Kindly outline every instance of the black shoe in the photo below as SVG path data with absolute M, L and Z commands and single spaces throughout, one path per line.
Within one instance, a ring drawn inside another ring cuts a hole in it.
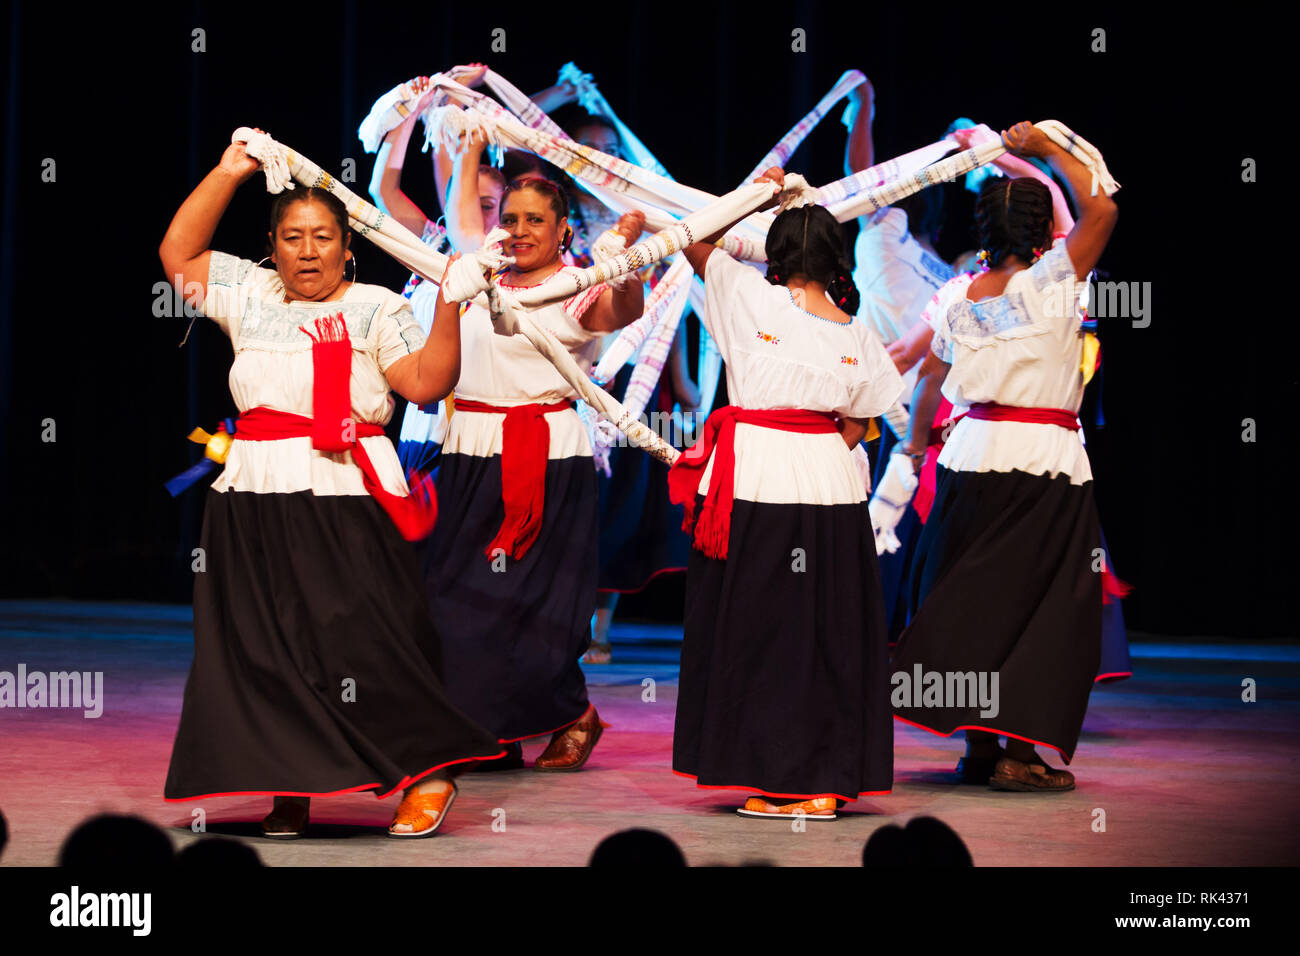
M 1006 754 L 1000 750 L 996 755 L 985 757 L 979 757 L 965 756 L 959 760 L 955 770 L 962 784 L 987 785 L 994 774 L 999 760 Z
M 525 767 L 521 743 L 515 742 L 504 745 L 506 756 L 497 759 L 478 761 L 471 765 L 467 772 L 491 772 L 523 769 Z

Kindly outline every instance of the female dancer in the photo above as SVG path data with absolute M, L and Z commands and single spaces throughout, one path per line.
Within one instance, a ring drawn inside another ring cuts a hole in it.
M 497 226 L 497 207 L 506 183 L 501 171 L 481 163 L 482 147 L 474 151 L 464 150 L 453 161 L 441 147 L 434 153 L 435 181 L 444 200 L 447 227 L 438 226 L 401 188 L 401 178 L 409 141 L 420 114 L 414 112 L 386 136 L 378 152 L 369 192 L 377 207 L 436 248 L 478 249 L 482 238 L 470 245 L 455 242 L 460 237 L 459 225 L 466 217 L 460 206 L 468 201 L 478 207 L 478 219 L 487 231 Z M 436 474 L 437 456 L 445 437 L 447 418 L 441 395 L 425 408 L 413 403 L 406 404 L 397 452 L 404 468 L 424 474 Z M 431 327 L 438 297 L 438 287 L 413 274 L 402 294 L 409 299 L 417 322 L 427 335 Z M 475 188 L 472 193 L 452 184 L 472 175 Z M 428 88 L 428 77 L 416 78 L 417 89 Z
M 496 335 L 483 308 L 471 305 L 462 315 L 462 366 L 436 484 L 442 516 L 427 548 L 426 582 L 435 620 L 447 622 L 443 657 L 448 688 L 456 704 L 508 744 L 549 733 L 553 736 L 536 769 L 566 771 L 582 768 L 601 734 L 601 723 L 588 698 L 579 659 L 587 647 L 596 589 L 596 480 L 587 433 L 571 404 L 574 392 L 550 363 L 521 335 Z M 569 234 L 567 200 L 558 186 L 544 179 L 525 179 L 507 186 L 500 207 L 500 224 L 509 234 L 502 247 L 515 261 L 498 285 L 517 288 L 541 285 L 563 268 L 560 257 Z M 553 332 L 581 364 L 589 369 L 601 336 L 633 321 L 643 310 L 642 285 L 632 281 L 619 291 L 599 285 L 561 303 L 531 312 L 532 319 Z M 630 246 L 638 238 L 645 218 L 638 213 L 622 216 L 617 227 Z M 509 763 L 522 766 L 522 752 L 515 747 Z
M 307 824 L 310 797 L 374 789 L 380 798 L 407 788 L 389 832 L 398 837 L 431 836 L 441 824 L 456 791 L 445 769 L 453 764 L 504 756 L 497 739 L 446 701 L 437 673 L 438 636 L 419 592 L 417 566 L 407 538 L 427 530 L 430 515 L 409 494 L 396 455 L 381 430 L 393 411 L 390 388 L 414 402 L 430 401 L 450 388 L 458 375 L 460 344 L 454 304 L 441 309 L 426 340 L 403 299 L 385 289 L 344 280 L 350 238 L 346 210 L 328 191 L 299 188 L 281 195 L 271 210 L 272 271 L 208 248 L 215 229 L 236 190 L 260 165 L 235 143 L 178 210 L 158 250 L 165 269 L 183 288 L 196 281 L 204 287 L 204 310 L 231 338 L 235 356 L 229 382 L 241 414 L 224 471 L 209 490 L 202 533 L 207 569 L 195 578 L 195 655 L 164 793 L 170 801 L 240 793 L 275 795 L 274 808 L 261 824 L 267 837 L 300 837 Z
M 860 478 L 850 452 L 866 433 L 866 421 L 897 401 L 903 384 L 874 331 L 852 319 L 857 297 L 839 225 L 826 209 L 812 204 L 778 214 L 767 236 L 768 280 L 704 241 L 687 247 L 686 255 L 707 286 L 706 323 L 726 361 L 728 394 L 734 404 L 711 415 L 702 438 L 669 472 L 674 500 L 684 503 L 693 527 L 674 746 L 673 769 L 705 786 L 756 791 L 739 812 L 748 816 L 835 819 L 837 801 L 889 790 L 893 780 L 886 637 L 873 532 Z M 774 166 L 762 178 L 783 184 L 785 174 Z
M 926 707 L 915 692 L 894 709 L 897 718 L 944 735 L 967 730 L 966 764 L 986 766 L 993 787 L 1019 791 L 1063 791 L 1075 787 L 1071 773 L 1049 768 L 1033 749 L 1038 742 L 1072 759 L 1098 664 L 1102 608 L 1102 576 L 1093 566 L 1100 540 L 1089 462 L 1079 437 L 1077 414 L 1083 391 L 1080 280 L 1085 279 L 1103 252 L 1117 219 L 1116 205 L 1103 193 L 1092 197 L 1088 169 L 1027 122 L 1002 135 L 1009 150 L 1023 157 L 1041 157 L 1064 179 L 1080 216 L 1064 241 L 1050 248 L 1053 213 L 1051 192 L 1034 178 L 1000 179 L 985 183 L 976 208 L 977 225 L 990 268 L 943 310 L 913 398 L 913 433 L 904 453 L 924 455 L 925 437 L 941 395 L 972 410 L 953 430 L 938 461 L 935 498 L 911 573 L 911 620 L 895 653 L 894 671 L 907 674 L 975 674 L 998 688 L 993 708 L 948 699 Z M 998 734 L 1008 738 L 1005 753 L 998 748 Z

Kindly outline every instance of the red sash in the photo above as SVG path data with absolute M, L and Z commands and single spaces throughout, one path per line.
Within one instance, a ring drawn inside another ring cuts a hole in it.
M 1073 430 L 1079 430 L 1077 414 L 1061 409 L 1008 406 L 995 403 L 976 403 L 968 413 L 949 419 L 952 407 L 946 398 L 941 400 L 930 434 L 926 460 L 918 477 L 919 485 L 912 504 L 924 525 L 934 499 L 937 477 L 937 459 L 945 441 L 942 433 L 967 415 L 974 420 L 1001 421 L 1014 421 L 1056 425 Z
M 383 426 L 371 423 L 357 423 L 333 430 L 334 436 L 352 456 L 362 473 L 363 484 L 390 517 L 404 538 L 409 541 L 421 540 L 432 531 L 437 518 L 437 502 L 432 482 L 427 476 L 412 483 L 410 496 L 393 495 L 382 487 L 372 462 L 359 439 L 384 435 Z M 237 421 L 235 441 L 257 441 L 304 437 L 313 437 L 313 448 L 318 424 L 314 419 L 261 406 L 243 413 Z
M 548 404 L 535 403 L 516 406 L 497 406 L 456 397 L 454 401 L 455 412 L 505 413 L 502 435 L 502 495 L 505 511 L 503 524 L 484 553 L 491 559 L 499 548 L 515 560 L 520 560 L 536 540 L 541 530 L 545 500 L 545 477 L 549 451 L 549 428 L 544 415 L 572 408 L 572 401 Z
M 827 433 L 839 431 L 834 414 L 796 409 L 751 410 L 733 406 L 724 406 L 710 414 L 698 441 L 681 455 L 670 469 L 668 477 L 670 500 L 685 507 L 684 531 L 691 534 L 694 546 L 708 557 L 726 560 L 734 495 L 734 473 L 735 467 L 734 436 L 737 423 L 753 424 L 769 428 L 798 433 Z M 713 463 L 709 489 L 697 520 L 695 515 L 697 489 L 712 455 Z
M 1010 421 L 1054 425 L 1076 431 L 1080 428 L 1077 413 L 1062 409 L 1012 406 L 989 402 L 972 404 L 969 413 L 969 417 L 976 420 L 997 421 Z

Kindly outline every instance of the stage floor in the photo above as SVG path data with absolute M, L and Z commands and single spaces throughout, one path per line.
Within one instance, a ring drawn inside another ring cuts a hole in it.
M 53 865 L 66 833 L 87 816 L 103 811 L 137 814 L 166 827 L 178 849 L 200 836 L 190 830 L 195 808 L 204 810 L 207 832 L 246 839 L 269 865 L 584 865 L 602 837 L 629 826 L 659 829 L 678 842 L 690 864 L 858 865 L 865 840 L 880 826 L 928 814 L 944 820 L 965 839 L 977 865 L 1161 866 L 1166 865 L 1297 865 L 1300 856 L 1300 647 L 1293 642 L 1245 645 L 1220 641 L 1161 641 L 1133 634 L 1134 678 L 1095 688 L 1075 762 L 1078 789 L 1061 795 L 1011 794 L 955 784 L 951 773 L 963 745 L 896 723 L 894 792 L 848 805 L 837 822 L 809 823 L 801 833 L 785 822 L 744 819 L 733 813 L 743 793 L 700 789 L 669 771 L 680 630 L 631 624 L 614 626 L 615 665 L 586 667 L 593 702 L 611 725 L 582 773 L 547 775 L 527 770 L 462 776 L 458 800 L 438 837 L 400 842 L 383 836 L 398 800 L 361 795 L 313 800 L 311 838 L 279 844 L 256 835 L 270 798 L 225 798 L 170 805 L 160 798 L 192 650 L 189 607 L 107 603 L 0 601 L 0 671 L 103 671 L 104 713 L 93 720 L 72 709 L 0 709 L 0 805 L 11 831 L 0 865 Z M 1258 702 L 1241 701 L 1244 678 L 1256 681 Z M 643 700 L 645 678 L 654 679 L 654 701 Z M 529 763 L 546 741 L 524 747 Z M 1103 809 L 1105 831 L 1094 828 Z

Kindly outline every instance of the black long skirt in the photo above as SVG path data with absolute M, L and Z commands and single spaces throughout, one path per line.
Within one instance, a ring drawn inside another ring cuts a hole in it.
M 939 467 L 935 499 L 911 572 L 910 622 L 895 651 L 893 670 L 909 677 L 909 685 L 894 687 L 907 706 L 894 706 L 897 718 L 945 736 L 962 729 L 977 729 L 1030 741 L 1057 750 L 1068 764 L 1074 753 L 1100 660 L 1102 601 L 1099 524 L 1090 484 L 1072 485 L 1067 475 L 1035 476 L 1020 472 L 959 472 Z M 946 690 L 950 675 L 971 673 L 997 679 L 996 715 L 977 703 L 957 707 L 955 694 L 918 703 L 915 675 L 941 674 Z
M 676 773 L 695 778 L 700 786 L 747 790 L 772 796 L 803 799 L 832 794 L 843 799 L 888 792 L 892 787 L 893 739 L 889 700 L 888 653 L 872 527 L 866 504 L 771 504 L 734 500 L 727 560 L 714 560 L 692 549 L 688 579 L 673 759 Z
M 454 703 L 505 742 L 548 734 L 579 719 L 588 707 L 585 679 L 578 661 L 590 644 L 590 620 L 595 610 L 597 557 L 596 477 L 589 455 L 547 461 L 543 521 L 538 539 L 518 562 L 503 556 L 494 561 L 486 553 L 504 518 L 500 456 L 480 457 L 443 451 L 437 481 L 439 520 L 425 550 L 425 581 L 433 616 L 440 624 L 446 685 Z
M 373 790 L 380 799 L 445 765 L 503 755 L 499 741 L 448 701 L 439 678 L 439 637 L 425 604 L 415 554 L 371 496 L 316 496 L 311 493 L 263 494 L 231 492 L 208 494 L 201 539 L 206 567 L 195 575 L 194 604 L 195 653 L 165 787 L 169 801 L 230 794 L 324 795 Z
M 689 537 L 682 529 L 684 509 L 670 500 L 667 481 L 668 466 L 641 449 L 616 445 L 610 451 L 611 476 L 597 473 L 600 525 L 598 586 L 602 591 L 633 592 L 641 590 L 657 575 L 685 571 L 691 550 Z M 631 367 L 626 365 L 616 378 L 613 388 L 616 394 L 623 394 L 631 375 Z M 661 380 L 647 404 L 649 411 L 659 409 L 663 384 Z
M 909 504 L 895 528 L 895 533 L 900 543 L 899 549 L 892 553 L 887 552 L 878 556 L 881 574 L 885 618 L 891 645 L 896 643 L 907 623 L 908 603 L 908 573 L 912 563 L 923 525 L 914 507 Z M 899 441 L 887 424 L 881 421 L 882 433 L 876 445 L 876 456 L 873 460 L 873 488 L 877 488 L 883 480 L 891 456 Z

